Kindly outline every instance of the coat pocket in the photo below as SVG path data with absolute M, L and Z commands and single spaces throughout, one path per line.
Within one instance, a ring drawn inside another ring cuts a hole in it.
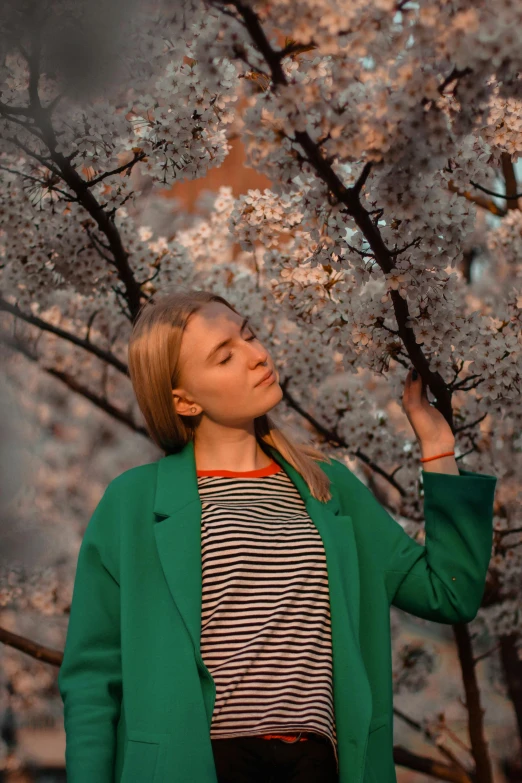
M 387 716 L 383 716 L 374 718 L 370 725 L 367 747 L 365 769 L 363 783 L 396 783 L 395 769 L 393 759 L 393 739 L 389 727 L 389 720 Z
M 125 750 L 123 765 L 121 776 L 119 783 L 154 783 L 160 745 L 159 740 L 150 735 L 139 733 L 129 732 L 127 744 Z
M 370 734 L 383 726 L 388 724 L 389 718 L 388 714 L 380 715 L 372 718 L 369 728 L 369 732 Z

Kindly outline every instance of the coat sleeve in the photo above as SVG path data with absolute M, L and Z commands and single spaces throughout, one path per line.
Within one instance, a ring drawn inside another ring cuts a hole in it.
M 68 783 L 113 783 L 117 723 L 120 715 L 122 692 L 120 637 L 120 592 L 114 560 L 110 556 L 117 502 L 117 495 L 110 483 L 88 523 L 79 551 L 63 659 L 58 676 L 58 685 L 64 705 L 64 723 L 66 735 L 66 771 Z
M 468 622 L 475 618 L 482 601 L 492 549 L 493 529 L 493 505 L 496 477 L 459 469 L 459 475 L 423 471 L 425 531 L 425 546 L 416 542 L 400 528 L 402 535 L 397 532 L 385 571 L 386 585 L 391 604 L 419 617 L 443 623 Z
M 352 473 L 352 489 L 354 493 L 353 478 L 357 483 L 357 494 L 361 498 L 360 509 L 364 518 L 360 520 L 360 526 L 370 538 L 368 548 L 377 567 L 382 571 L 390 604 L 421 618 L 447 624 L 470 621 L 476 616 L 483 597 L 492 548 L 493 530 L 493 504 L 497 477 L 472 472 L 459 468 L 459 475 L 422 471 L 424 493 L 425 545 L 421 544 L 408 535 L 379 502 L 371 490 Z

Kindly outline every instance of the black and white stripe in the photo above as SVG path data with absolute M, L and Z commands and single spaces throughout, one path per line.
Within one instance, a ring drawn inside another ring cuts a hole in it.
M 201 539 L 202 553 L 202 602 L 201 655 L 216 684 L 216 698 L 211 729 L 213 739 L 278 732 L 313 731 L 327 736 L 331 741 L 337 758 L 335 723 L 333 706 L 330 608 L 326 562 L 322 540 L 295 486 L 283 469 L 270 475 L 260 477 L 230 476 L 198 476 L 198 487 L 202 505 Z

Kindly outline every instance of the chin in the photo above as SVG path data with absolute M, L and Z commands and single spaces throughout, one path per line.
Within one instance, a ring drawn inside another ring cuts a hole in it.
M 271 410 L 282 400 L 283 396 L 283 391 L 276 378 L 276 381 L 267 388 L 267 401 L 272 400 L 263 412 L 263 413 L 267 413 Z

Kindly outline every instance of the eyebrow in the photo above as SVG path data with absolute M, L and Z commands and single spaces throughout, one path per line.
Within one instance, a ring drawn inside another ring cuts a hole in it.
M 227 338 L 212 348 L 212 349 L 208 355 L 206 361 L 209 361 L 214 354 L 221 348 L 230 343 L 232 338 Z M 248 323 L 248 317 L 243 320 L 240 329 L 240 333 L 242 333 L 245 327 Z

